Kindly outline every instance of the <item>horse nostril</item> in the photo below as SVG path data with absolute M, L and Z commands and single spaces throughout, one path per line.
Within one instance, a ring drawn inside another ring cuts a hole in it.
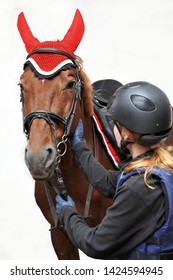
M 54 149 L 52 148 L 48 148 L 46 149 L 47 155 L 47 160 L 53 160 L 55 156 Z
M 26 164 L 28 165 L 28 149 L 26 147 L 25 150 L 24 155 Z
M 51 155 L 53 153 L 53 149 L 52 148 L 48 148 L 46 149 L 49 155 Z
M 46 157 L 45 167 L 49 167 L 54 161 L 56 156 L 56 153 L 54 148 L 48 147 L 50 148 L 46 148 L 47 158 Z

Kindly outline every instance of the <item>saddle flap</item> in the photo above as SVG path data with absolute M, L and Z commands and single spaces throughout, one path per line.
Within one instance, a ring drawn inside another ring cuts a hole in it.
M 115 148 L 117 151 L 117 145 L 115 137 L 113 132 L 113 128 L 114 124 L 110 117 L 108 116 L 107 111 L 107 105 L 110 99 L 117 89 L 122 85 L 119 81 L 111 79 L 105 79 L 103 80 L 99 80 L 93 83 L 93 87 L 94 91 L 93 92 L 94 110 L 100 121 L 104 131 L 106 135 L 110 142 Z
M 123 85 L 119 82 L 115 80 L 111 79 L 106 79 L 104 80 L 99 80 L 93 83 L 93 87 L 94 91 L 93 92 L 93 96 L 94 108 L 95 114 L 99 120 L 105 135 L 110 143 L 112 148 L 110 149 L 114 149 L 114 156 L 112 157 L 116 158 L 116 161 L 122 161 L 126 159 L 128 157 L 118 148 L 116 139 L 113 131 L 114 125 L 114 123 L 107 111 L 107 107 L 111 98 L 118 88 L 122 86 Z

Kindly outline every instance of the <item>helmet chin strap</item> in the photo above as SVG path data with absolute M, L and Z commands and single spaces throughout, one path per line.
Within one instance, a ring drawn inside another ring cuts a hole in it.
M 137 142 L 131 141 L 126 141 L 123 139 L 121 139 L 120 143 L 120 147 L 123 152 L 125 152 L 127 148 L 127 147 L 129 144 L 133 144 Z

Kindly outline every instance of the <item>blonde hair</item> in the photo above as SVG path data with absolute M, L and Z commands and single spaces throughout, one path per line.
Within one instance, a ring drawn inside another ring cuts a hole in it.
M 146 169 L 145 173 L 144 174 L 144 181 L 146 185 L 150 188 L 154 188 L 148 183 L 150 172 L 153 168 L 165 168 L 172 171 L 173 173 L 173 146 L 165 146 L 167 145 L 159 146 L 159 143 L 158 146 L 152 149 L 153 150 L 153 154 L 147 155 L 144 157 L 136 161 L 131 162 L 125 167 L 125 171 L 129 172 L 136 168 L 145 167 Z M 138 142 L 140 135 L 138 134 L 132 133 L 133 137 L 132 141 L 133 140 L 136 142 Z

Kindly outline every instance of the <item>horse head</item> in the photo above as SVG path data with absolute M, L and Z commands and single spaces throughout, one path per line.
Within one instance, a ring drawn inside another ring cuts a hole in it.
M 28 143 L 25 150 L 25 162 L 31 174 L 35 180 L 45 180 L 49 178 L 53 175 L 55 167 L 67 150 L 67 142 L 79 120 L 82 116 L 81 103 L 83 99 L 86 100 L 86 94 L 88 94 L 87 109 L 91 108 L 90 116 L 93 114 L 92 107 L 92 87 L 88 78 L 82 68 L 82 60 L 74 54 L 74 52 L 82 39 L 84 31 L 84 23 L 79 10 L 77 10 L 72 23 L 67 33 L 61 41 L 49 41 L 41 42 L 34 37 L 27 23 L 23 12 L 18 16 L 18 28 L 28 54 L 24 67 L 24 71 L 20 79 L 20 83 L 23 108 L 24 130 L 28 139 Z

